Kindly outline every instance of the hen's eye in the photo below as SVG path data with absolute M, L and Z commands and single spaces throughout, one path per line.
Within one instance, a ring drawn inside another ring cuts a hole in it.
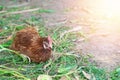
M 49 44 L 48 43 L 44 41 L 43 44 L 44 49 L 45 49 L 49 48 Z

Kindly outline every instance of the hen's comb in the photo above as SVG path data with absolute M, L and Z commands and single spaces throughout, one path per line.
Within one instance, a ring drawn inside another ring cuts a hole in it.
M 52 42 L 52 40 L 50 36 L 46 37 L 48 38 L 48 41 Z
M 51 37 L 49 35 L 47 38 L 49 42 L 49 45 L 52 46 L 53 41 Z
M 47 39 L 48 39 L 50 48 L 52 48 L 52 42 L 53 42 L 50 36 L 48 36 Z

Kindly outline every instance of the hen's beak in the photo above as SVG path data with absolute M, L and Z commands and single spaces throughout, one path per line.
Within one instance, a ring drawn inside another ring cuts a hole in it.
M 49 46 L 52 50 L 52 44 L 51 44 Z

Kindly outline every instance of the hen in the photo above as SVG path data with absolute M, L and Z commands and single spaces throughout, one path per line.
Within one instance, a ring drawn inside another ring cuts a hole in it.
M 50 36 L 46 37 L 40 37 L 36 29 L 32 27 L 28 27 L 24 29 L 17 32 L 13 42 L 11 46 L 12 49 L 18 51 L 22 54 L 26 55 L 27 56 L 34 62 L 42 62 L 46 61 L 50 58 L 52 49 L 52 38 L 51 40 Z

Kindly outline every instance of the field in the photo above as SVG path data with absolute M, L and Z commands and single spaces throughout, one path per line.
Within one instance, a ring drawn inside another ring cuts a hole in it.
M 84 37 L 85 39 L 85 35 L 83 32 L 79 32 L 73 33 L 75 32 L 68 32 L 72 29 L 70 27 L 66 26 L 60 25 L 56 27 L 46 27 L 44 20 L 37 14 L 41 14 L 41 13 L 45 14 L 49 14 L 54 13 L 54 10 L 46 9 L 41 9 L 34 7 L 14 7 L 8 8 L 4 6 L 0 5 L 0 80 L 35 80 L 40 76 L 39 80 L 51 80 L 52 77 L 52 80 L 119 80 L 120 78 L 120 69 L 119 67 L 111 71 L 108 71 L 102 68 L 97 67 L 97 66 L 94 62 L 94 64 L 89 61 L 89 58 L 93 56 L 89 55 L 82 55 L 81 52 L 75 51 L 74 49 L 75 45 L 74 41 L 78 36 L 80 37 Z M 43 62 L 39 63 L 29 62 L 27 58 L 21 56 L 15 51 L 10 49 L 11 44 L 12 44 L 14 36 L 15 36 L 16 32 L 28 26 L 29 25 L 33 26 L 37 28 L 40 35 L 40 36 L 44 36 L 42 37 L 49 35 L 51 36 L 54 42 L 53 44 L 52 55 L 51 59 L 46 62 L 42 63 Z M 26 13 L 31 13 L 34 14 L 27 17 L 23 17 L 28 14 Z

